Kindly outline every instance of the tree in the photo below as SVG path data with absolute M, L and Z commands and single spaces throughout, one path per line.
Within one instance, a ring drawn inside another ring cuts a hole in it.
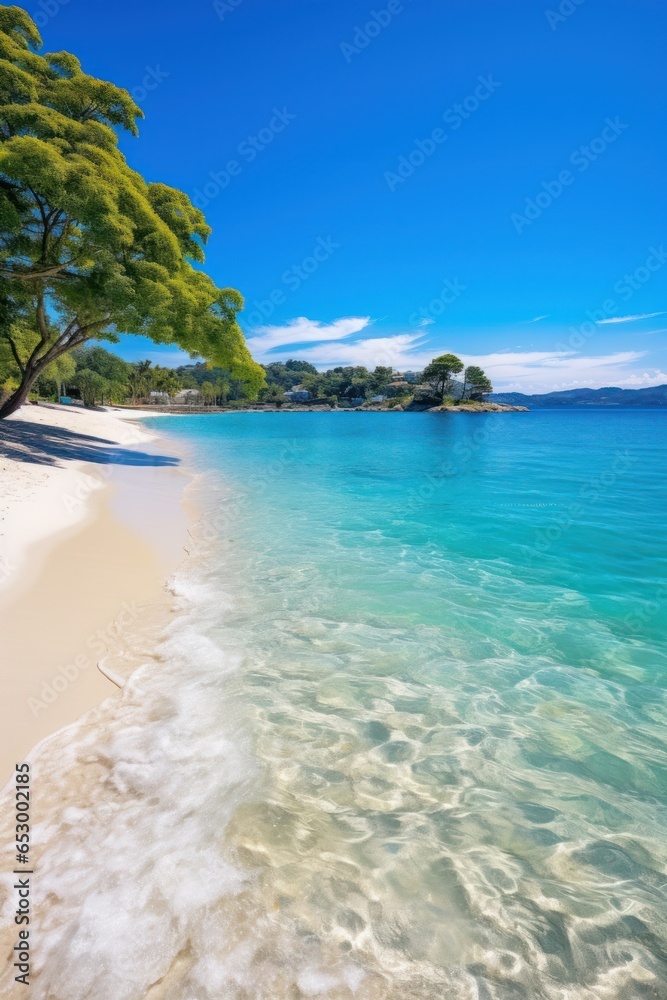
M 128 387 L 126 383 L 107 380 L 103 400 L 112 403 L 124 403 L 129 393 Z
M 282 399 L 284 392 L 281 386 L 271 382 L 267 387 L 261 390 L 259 396 L 260 401 L 274 403 Z
M 67 385 L 73 382 L 76 370 L 76 361 L 72 355 L 63 355 L 47 367 L 40 377 L 37 384 L 40 394 L 56 396 L 67 395 L 66 389 Z
M 371 374 L 369 380 L 369 389 L 372 394 L 379 394 L 384 392 L 393 380 L 393 370 L 391 367 L 377 366 Z
M 200 387 L 200 392 L 205 403 L 212 405 L 215 401 L 216 392 L 214 384 L 209 381 L 204 381 Z
M 286 362 L 284 366 L 288 371 L 299 373 L 306 373 L 317 374 L 317 368 L 310 363 L 302 360 L 295 360 L 291 359 Z
M 153 382 L 155 390 L 162 393 L 166 393 L 170 399 L 176 396 L 181 388 L 181 382 L 173 370 L 156 366 L 153 372 Z
M 93 345 L 76 349 L 72 355 L 78 369 L 86 368 L 96 372 L 109 381 L 127 382 L 131 368 L 129 364 L 116 355 L 99 345 Z
M 53 361 L 89 340 L 116 340 L 119 333 L 144 335 L 160 343 L 176 344 L 191 354 L 202 356 L 231 371 L 253 396 L 264 383 L 264 371 L 252 360 L 236 320 L 244 301 L 237 290 L 217 288 L 210 278 L 192 265 L 202 263 L 210 230 L 204 218 L 184 193 L 160 183 L 149 183 L 129 167 L 118 146 L 117 128 L 137 135 L 137 119 L 144 117 L 127 91 L 85 74 L 78 60 L 68 52 L 40 55 L 41 39 L 33 20 L 19 7 L 0 7 L 0 331 L 17 371 L 18 386 L 0 408 L 0 419 L 15 411 L 25 401 L 34 382 Z
M 452 354 L 446 354 L 436 358 L 428 365 L 424 371 L 424 380 L 430 384 L 438 395 L 443 399 L 451 385 L 453 375 L 458 374 L 464 369 L 464 364 L 458 357 Z
M 109 384 L 105 378 L 97 373 L 89 369 L 82 369 L 76 373 L 74 380 L 74 384 L 80 391 L 84 406 L 89 407 L 93 407 L 99 402 L 104 402 L 104 396 Z
M 192 374 L 181 375 L 179 374 L 180 381 L 182 389 L 197 390 L 199 389 L 199 383 L 196 379 Z
M 217 379 L 215 384 L 216 396 L 216 402 L 223 405 L 226 404 L 230 387 L 229 380 L 224 377 Z
M 127 374 L 127 380 L 130 387 L 132 401 L 136 402 L 137 398 L 143 398 L 147 396 L 151 390 L 153 382 L 153 374 L 151 370 L 152 361 L 148 360 L 133 363 L 129 366 L 129 370 Z
M 491 382 L 481 368 L 477 366 L 469 366 L 466 370 L 464 375 L 463 392 L 463 398 L 467 398 L 469 392 L 471 400 L 482 400 L 484 395 L 493 392 L 493 387 Z
M 279 362 L 275 362 L 265 367 L 266 377 L 269 384 L 273 383 L 281 387 L 283 391 L 287 391 L 300 384 L 304 375 L 318 375 L 317 369 L 308 362 L 295 360 L 290 360 L 284 364 Z

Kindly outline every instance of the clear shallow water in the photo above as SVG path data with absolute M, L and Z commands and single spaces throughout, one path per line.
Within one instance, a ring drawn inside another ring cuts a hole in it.
M 202 476 L 197 492 L 204 516 L 193 532 L 193 556 L 174 587 L 180 614 L 160 641 L 160 663 L 146 663 L 129 684 L 100 753 L 90 732 L 82 732 L 72 761 L 94 760 L 104 776 L 89 792 L 94 809 L 50 821 L 53 841 L 66 832 L 77 847 L 72 855 L 46 851 L 41 884 L 60 896 L 59 914 L 45 931 L 36 996 L 250 1000 L 311 997 L 404 1000 L 606 1000 L 667 997 L 667 721 L 666 565 L 667 414 L 653 411 L 540 411 L 526 415 L 236 414 L 155 422 L 160 430 L 186 439 Z

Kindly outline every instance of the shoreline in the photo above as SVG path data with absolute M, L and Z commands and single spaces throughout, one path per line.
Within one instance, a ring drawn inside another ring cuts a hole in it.
M 3 636 L 6 723 L 0 741 L 0 786 L 4 785 L 15 764 L 49 738 L 119 691 L 97 664 L 113 647 L 122 646 L 124 632 L 145 619 L 151 621 L 166 612 L 167 581 L 184 557 L 189 519 L 184 509 L 184 490 L 192 478 L 183 468 L 180 455 L 163 453 L 160 437 L 112 411 L 73 411 L 58 406 L 27 408 L 0 426 L 0 568 L 0 632 Z
M 457 413 L 463 412 L 474 413 L 531 412 L 527 406 L 491 403 L 433 406 L 411 405 L 407 407 L 399 406 L 391 407 L 379 405 L 374 406 L 343 407 L 324 405 L 291 405 L 277 406 L 259 404 L 254 406 L 250 405 L 242 407 L 199 407 L 195 406 L 173 407 L 161 407 L 149 405 L 123 406 L 119 408 L 129 413 L 133 412 L 154 416 L 200 416 L 245 413 L 309 413 L 314 412 L 337 413 L 438 413 L 442 412 Z

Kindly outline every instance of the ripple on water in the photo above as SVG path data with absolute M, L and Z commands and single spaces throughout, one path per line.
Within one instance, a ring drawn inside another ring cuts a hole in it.
M 662 518 L 647 494 L 667 462 L 634 463 L 629 481 L 599 496 L 544 552 L 535 550 L 535 537 L 552 525 L 553 510 L 533 506 L 549 494 L 564 506 L 578 499 L 586 476 L 603 475 L 610 459 L 609 441 L 581 417 L 559 414 L 550 438 L 544 416 L 497 425 L 441 485 L 425 477 L 477 428 L 461 414 L 448 421 L 374 423 L 373 415 L 313 415 L 310 423 L 266 415 L 250 429 L 243 416 L 188 422 L 186 434 L 202 434 L 202 461 L 238 478 L 230 489 L 222 478 L 202 496 L 204 523 L 218 538 L 176 583 L 177 618 L 160 638 L 159 659 L 143 664 L 122 695 L 97 712 L 103 731 L 83 721 L 39 759 L 39 893 L 55 902 L 36 910 L 35 1000 L 300 1000 L 653 1000 L 667 995 L 667 814 L 665 648 L 655 573 L 649 581 L 637 568 L 654 556 Z M 617 446 L 640 447 L 635 415 L 604 414 Z M 423 503 L 417 488 L 425 483 L 436 492 Z M 256 472 L 274 463 L 270 480 Z M 608 523 L 627 525 L 611 537 Z M 11 921 L 7 891 L 2 915 Z

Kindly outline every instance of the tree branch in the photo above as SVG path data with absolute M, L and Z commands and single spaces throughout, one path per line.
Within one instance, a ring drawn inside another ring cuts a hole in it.
M 18 367 L 22 376 L 25 372 L 25 367 L 22 362 L 19 355 L 16 345 L 13 339 L 10 335 L 6 333 L 5 336 L 10 346 L 11 352 Z
M 67 262 L 47 268 L 42 268 L 38 270 L 22 272 L 18 272 L 7 268 L 0 268 L 0 277 L 22 281 L 45 280 L 51 278 L 60 278 L 72 276 L 64 273 L 72 262 Z
M 40 292 L 38 298 L 36 314 L 38 328 L 40 335 L 40 343 L 36 349 L 48 343 L 49 339 L 49 330 L 48 321 L 46 315 L 45 305 L 43 292 Z

